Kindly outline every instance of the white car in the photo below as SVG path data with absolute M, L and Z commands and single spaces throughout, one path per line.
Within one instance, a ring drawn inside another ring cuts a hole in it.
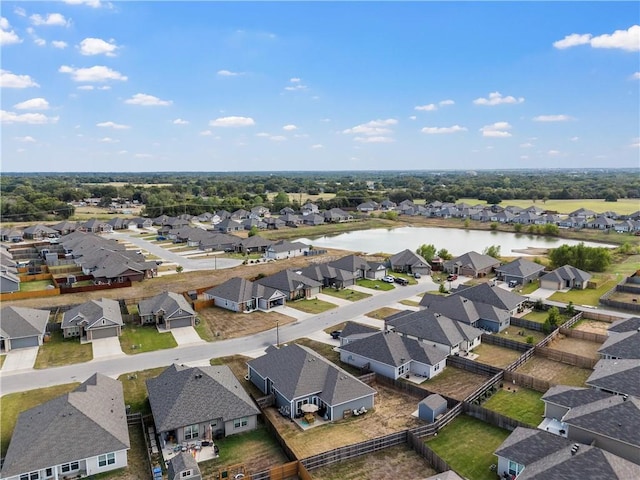
M 389 275 L 382 277 L 382 281 L 388 283 L 394 283 L 395 279 L 395 277 Z

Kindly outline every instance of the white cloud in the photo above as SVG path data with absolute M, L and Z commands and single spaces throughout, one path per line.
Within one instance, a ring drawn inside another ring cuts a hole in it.
M 640 137 L 633 139 L 631 145 L 630 143 L 629 147 L 634 148 L 640 148 Z
M 112 137 L 104 137 L 100 139 L 99 142 L 104 143 L 119 143 L 119 140 L 111 138 Z
M 567 36 L 563 39 L 553 43 L 554 48 L 564 49 L 580 45 L 588 44 L 593 48 L 620 49 L 626 51 L 640 51 L 640 25 L 634 25 L 625 30 L 617 30 L 610 34 L 603 34 L 598 36 L 594 36 L 590 33 L 584 34 L 572 34 Z
M 290 83 L 300 83 L 301 81 L 301 79 L 296 77 L 292 78 L 289 79 Z
M 55 40 L 51 42 L 51 43 L 53 47 L 59 49 L 63 49 L 67 47 L 68 45 L 65 41 L 61 41 Z
M 97 127 L 110 128 L 116 129 L 118 130 L 125 129 L 129 129 L 130 127 L 131 126 L 116 123 L 111 121 L 106 121 L 108 122 L 101 122 L 96 124 Z
M 20 7 L 14 7 L 14 11 L 13 9 L 14 14 L 15 14 L 19 16 L 24 17 L 26 16 L 26 12 L 24 8 Z
M 138 153 L 134 155 L 136 159 L 137 158 L 141 158 L 144 159 L 148 158 L 152 158 L 153 156 L 152 154 L 144 153 Z
M 0 44 L 1 46 L 12 44 L 21 43 L 22 41 L 16 33 L 11 28 L 8 20 L 4 17 L 0 17 Z
M 46 46 L 46 40 L 43 39 L 36 36 L 35 38 L 34 36 L 34 43 L 38 46 Z
M 129 99 L 125 100 L 125 104 L 144 106 L 168 106 L 172 104 L 172 101 L 168 100 L 161 100 L 160 98 L 147 94 L 139 93 L 134 95 Z
M 640 79 L 640 72 L 635 72 L 632 76 L 633 79 Z
M 560 114 L 556 115 L 540 115 L 533 118 L 533 121 L 540 122 L 561 122 L 571 120 L 571 117 L 567 115 L 563 114 Z
M 38 14 L 31 15 L 30 19 L 33 25 L 40 26 L 46 25 L 47 26 L 65 26 L 65 27 L 70 25 L 70 20 L 65 19 L 63 15 L 59 13 L 49 13 L 44 17 Z
M 454 125 L 449 127 L 425 127 L 421 129 L 421 132 L 427 134 L 448 134 L 467 131 L 467 128 L 458 125 Z
M 390 118 L 390 119 L 381 120 L 381 119 L 371 121 L 367 123 L 358 125 L 348 129 L 343 130 L 343 134 L 354 134 L 372 136 L 381 136 L 393 133 L 389 126 L 396 125 L 399 121 Z
M 11 112 L 0 110 L 1 123 L 6 124 L 14 124 L 18 123 L 31 124 L 40 124 L 57 123 L 60 117 L 48 117 L 43 114 L 39 113 L 30 113 L 18 114 Z
M 27 143 L 32 143 L 36 142 L 35 138 L 34 138 L 31 136 L 25 136 L 21 137 L 15 137 L 15 140 L 20 142 Z
M 92 85 L 82 85 L 77 87 L 78 90 L 94 90 L 95 87 Z
M 285 141 L 288 139 L 284 136 L 277 135 L 275 136 L 270 136 L 269 139 L 273 141 L 280 142 Z
M 199 133 L 199 135 L 204 136 L 211 136 L 212 134 L 213 133 L 209 130 L 204 130 Z
M 309 138 L 309 134 L 294 134 L 294 138 Z
M 245 74 L 242 72 L 236 72 L 224 69 L 223 70 L 219 70 L 217 73 L 218 76 L 228 77 L 239 76 Z
M 33 98 L 17 104 L 13 107 L 19 110 L 46 110 L 49 108 L 49 104 L 47 100 L 43 98 Z
M 297 77 L 294 77 L 289 80 L 290 85 L 286 86 L 284 90 L 291 91 L 303 90 L 307 89 L 307 86 L 301 83 L 301 79 Z
M 480 130 L 484 137 L 504 138 L 513 136 L 509 131 L 512 127 L 508 122 L 496 122 L 496 123 L 484 126 Z
M 111 57 L 116 56 L 116 51 L 119 47 L 115 44 L 112 38 L 108 42 L 101 39 L 88 37 L 82 40 L 78 46 L 79 50 L 81 54 L 87 56 L 104 54 Z
M 74 5 L 85 5 L 89 6 L 93 8 L 99 8 L 103 5 L 101 1 L 102 0 L 65 0 L 63 1 L 67 4 Z
M 189 123 L 189 121 L 179 118 L 176 119 L 172 121 L 174 122 L 171 122 L 175 125 L 188 125 Z
M 421 105 L 423 106 L 418 106 L 414 107 L 415 110 L 420 111 L 433 111 L 437 110 L 437 105 L 436 105 L 432 103 L 431 104 Z
M 560 154 L 561 153 L 557 150 L 550 150 L 546 153 L 551 156 L 556 156 Z
M 0 87 L 5 88 L 17 88 L 40 87 L 29 75 L 22 75 L 14 74 L 7 70 L 0 70 Z
M 117 71 L 113 70 L 108 67 L 99 65 L 87 68 L 75 68 L 64 65 L 57 70 L 61 73 L 66 73 L 70 74 L 73 81 L 80 82 L 103 82 L 113 80 L 125 81 L 129 79 Z
M 534 144 L 530 143 L 531 142 L 521 143 L 520 146 L 522 148 L 530 148 L 534 147 Z
M 96 86 L 97 90 L 110 90 L 111 88 L 112 87 L 108 85 L 104 85 L 102 86 Z
M 526 100 L 522 97 L 504 96 L 499 92 L 490 92 L 488 98 L 477 98 L 472 102 L 477 105 L 492 106 L 503 104 L 517 104 L 522 103 Z
M 310 147 L 312 149 L 322 149 L 323 147 L 323 145 L 321 144 L 315 144 Z
M 577 136 L 573 136 L 575 137 L 571 137 L 570 140 L 574 142 L 578 141 L 579 139 L 579 137 Z
M 269 133 L 264 132 L 260 132 L 255 135 L 256 137 L 260 137 L 267 138 L 271 136 Z
M 417 118 L 417 116 L 414 115 L 407 117 L 411 120 L 416 120 Z
M 227 117 L 221 117 L 216 119 L 209 122 L 209 126 L 216 127 L 244 127 L 256 125 L 254 119 L 250 117 L 236 116 L 229 116 Z
M 450 99 L 446 99 L 439 102 L 440 107 L 441 106 L 445 106 L 454 105 L 455 103 L 455 101 Z
M 282 129 L 286 131 L 293 131 L 297 129 L 298 128 L 296 125 L 292 124 L 289 124 L 282 127 Z
M 363 143 L 390 143 L 395 141 L 392 137 L 382 136 L 369 136 L 365 137 L 355 137 L 354 140 Z

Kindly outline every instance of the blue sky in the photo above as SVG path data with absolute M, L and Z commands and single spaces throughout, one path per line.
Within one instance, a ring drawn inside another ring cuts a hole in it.
M 254 171 L 627 167 L 640 167 L 640 5 L 636 2 L 352 2 L 107 2 L 99 0 L 69 0 L 65 2 L 2 2 L 1 45 L 2 171 Z

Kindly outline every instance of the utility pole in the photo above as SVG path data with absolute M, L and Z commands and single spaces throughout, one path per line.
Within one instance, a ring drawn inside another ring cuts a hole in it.
M 276 347 L 279 348 L 279 322 L 280 321 L 276 320 Z

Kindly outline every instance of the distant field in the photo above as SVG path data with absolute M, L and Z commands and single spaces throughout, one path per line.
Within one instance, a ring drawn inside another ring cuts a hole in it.
M 619 214 L 629 214 L 634 212 L 640 210 L 640 199 L 620 199 L 616 202 L 606 202 L 602 199 L 577 199 L 573 200 L 547 200 L 545 203 L 539 200 L 534 203 L 530 200 L 504 200 L 500 205 L 504 207 L 511 205 L 526 208 L 534 205 L 542 209 L 556 211 L 561 214 L 567 214 L 580 208 L 588 209 L 598 213 L 609 211 L 613 211 Z M 462 198 L 455 203 L 465 202 L 472 205 L 479 204 L 485 204 L 486 202 L 478 199 Z
M 315 202 L 319 200 L 329 200 L 335 198 L 335 193 L 323 193 L 316 195 L 312 195 L 305 193 L 287 193 L 291 202 L 298 201 L 301 205 L 308 201 Z M 277 194 L 277 192 L 267 193 L 267 200 L 272 201 Z

